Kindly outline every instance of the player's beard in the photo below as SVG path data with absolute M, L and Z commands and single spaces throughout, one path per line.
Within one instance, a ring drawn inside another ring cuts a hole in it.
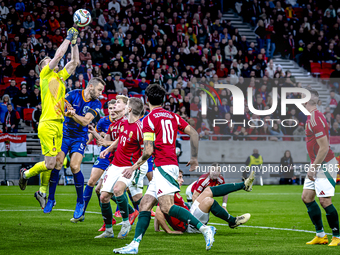
M 97 97 L 96 96 L 96 95 L 94 91 L 95 90 L 91 90 L 89 91 L 91 99 L 91 100 L 95 100 L 99 98 Z

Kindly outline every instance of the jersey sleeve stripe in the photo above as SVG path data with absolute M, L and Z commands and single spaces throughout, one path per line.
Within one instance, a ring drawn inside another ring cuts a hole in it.
M 180 125 L 179 119 L 177 115 L 175 113 L 175 117 L 177 121 L 177 124 Z
M 319 118 L 320 120 L 323 125 L 324 129 L 326 127 L 322 119 L 321 118 L 320 116 Z
M 151 120 L 149 116 L 147 117 L 148 119 L 148 123 L 151 129 L 154 131 L 155 129 L 154 125 Z

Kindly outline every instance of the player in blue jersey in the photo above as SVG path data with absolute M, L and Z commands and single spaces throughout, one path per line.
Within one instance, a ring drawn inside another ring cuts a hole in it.
M 59 172 L 62 166 L 65 156 L 70 152 L 70 167 L 73 174 L 77 195 L 77 202 L 73 218 L 76 219 L 82 217 L 84 209 L 83 191 L 84 189 L 84 177 L 80 169 L 80 167 L 83 157 L 88 138 L 88 126 L 97 115 L 98 115 L 102 105 L 98 99 L 104 89 L 105 83 L 101 78 L 92 78 L 89 82 L 85 90 L 74 90 L 65 95 L 65 99 L 67 107 L 63 129 L 63 139 L 61 149 L 57 156 L 57 163 L 55 169 L 51 172 L 48 202 L 44 209 L 44 213 L 50 213 L 55 204 L 55 200 L 54 196 L 59 178 Z
M 94 164 L 92 169 L 90 178 L 85 188 L 84 193 L 84 200 L 85 206 L 83 215 L 84 215 L 88 204 L 92 196 L 93 189 L 95 185 L 99 179 L 110 163 L 109 159 L 112 155 L 107 155 L 106 159 L 102 159 L 98 157 Z M 99 133 L 95 134 L 101 138 L 105 137 L 110 125 L 112 124 L 119 115 L 114 111 L 114 106 L 117 100 L 112 100 L 108 102 L 108 106 L 109 116 L 103 117 L 105 118 L 100 119 L 95 129 L 93 130 L 89 126 L 89 131 L 90 133 L 88 143 L 92 141 L 95 137 L 92 132 L 95 131 Z M 101 151 L 105 150 L 107 147 L 102 145 Z M 78 220 L 73 221 L 77 222 Z

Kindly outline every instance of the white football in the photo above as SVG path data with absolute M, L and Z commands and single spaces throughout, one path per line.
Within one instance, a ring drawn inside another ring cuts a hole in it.
M 89 11 L 85 9 L 79 9 L 74 13 L 73 18 L 75 24 L 80 27 L 84 27 L 90 24 L 91 20 L 91 15 Z

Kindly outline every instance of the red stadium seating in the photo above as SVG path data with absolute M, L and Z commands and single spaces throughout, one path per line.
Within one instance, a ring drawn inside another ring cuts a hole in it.
M 102 109 L 104 106 L 104 104 L 108 101 L 105 99 L 101 99 L 100 101 L 102 105 Z
M 12 41 L 14 39 L 15 35 L 16 34 L 8 34 L 8 41 Z
M 322 69 L 333 69 L 332 64 L 330 63 L 324 63 L 326 62 L 322 63 Z
M 117 94 L 108 94 L 108 101 L 113 100 L 111 99 L 116 99 Z
M 32 114 L 34 110 L 33 108 L 27 108 L 23 109 L 23 120 L 26 121 L 32 121 Z
M 15 57 L 13 56 L 7 56 L 7 58 L 8 58 L 12 61 L 10 62 L 15 62 Z
M 214 131 L 214 135 L 220 135 L 220 127 L 215 126 L 214 128 L 213 126 Z M 213 140 L 219 140 L 219 137 L 214 136 L 212 139 Z
M 320 78 L 323 80 L 328 81 L 330 78 L 330 76 L 333 71 L 334 70 L 326 69 L 322 69 L 320 73 Z
M 103 111 L 106 117 L 109 113 L 107 108 L 105 109 L 103 109 Z
M 314 74 L 320 74 L 321 70 L 321 65 L 320 63 L 316 63 L 312 62 L 311 64 L 310 62 L 311 69 L 311 73 Z
M 140 98 L 142 98 L 144 96 L 140 94 L 134 94 L 133 97 Z

